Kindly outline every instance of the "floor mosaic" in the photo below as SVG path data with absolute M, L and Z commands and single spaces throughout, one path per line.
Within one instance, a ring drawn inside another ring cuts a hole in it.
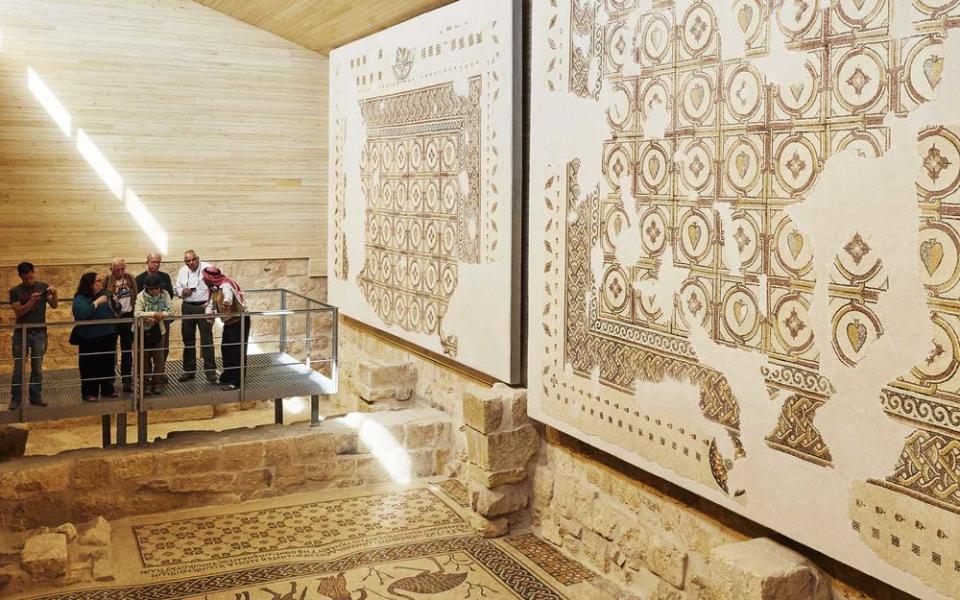
M 592 573 L 530 534 L 500 540 L 487 540 L 472 533 L 455 498 L 459 489 L 445 482 L 435 486 L 384 487 L 293 496 L 250 503 L 237 507 L 200 509 L 114 522 L 114 557 L 131 557 L 118 566 L 117 579 L 108 585 L 28 596 L 34 600 L 309 600 L 392 600 L 500 598 L 559 600 L 605 597 L 592 586 Z

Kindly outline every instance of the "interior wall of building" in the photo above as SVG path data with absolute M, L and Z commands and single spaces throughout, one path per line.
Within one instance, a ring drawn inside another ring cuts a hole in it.
M 191 1 L 176 0 L 5 0 L 0 6 L 0 235 L 0 266 L 27 259 L 38 264 L 101 263 L 118 254 L 137 260 L 156 248 L 178 259 L 184 249 L 194 248 L 206 259 L 309 258 L 312 276 L 325 272 L 327 124 L 327 58 Z
M 0 240 L 0 267 L 28 258 L 41 265 L 102 263 L 117 253 L 138 262 L 166 236 L 172 264 L 186 246 L 195 247 L 205 259 L 266 259 L 309 257 L 309 274 L 322 275 L 326 270 L 327 58 L 186 0 L 5 0 L 0 6 Z M 743 520 L 722 524 L 695 502 L 683 503 L 620 463 L 597 466 L 596 456 L 572 451 L 559 435 L 546 435 L 531 479 L 535 524 L 569 549 L 582 550 L 598 570 L 608 574 L 625 567 L 614 558 L 620 542 L 595 532 L 576 539 L 568 525 L 591 524 L 584 515 L 565 514 L 569 507 L 560 500 L 568 482 L 586 479 L 599 490 L 593 499 L 624 501 L 626 515 L 641 505 L 670 517 L 644 525 L 672 541 L 677 521 L 688 524 L 690 536 L 676 542 L 685 557 L 706 554 L 716 545 L 764 533 Z M 348 394 L 362 360 L 413 361 L 419 376 L 414 395 L 453 415 L 456 424 L 463 423 L 463 395 L 484 387 L 478 382 L 352 326 L 342 326 L 341 332 L 341 379 Z M 464 453 L 464 435 L 456 435 L 453 448 Z M 132 198 L 139 198 L 156 223 L 150 221 Z

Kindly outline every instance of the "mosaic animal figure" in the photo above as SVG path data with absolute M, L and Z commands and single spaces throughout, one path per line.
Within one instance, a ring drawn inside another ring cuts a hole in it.
M 353 600 L 351 593 L 346 586 L 346 578 L 342 572 L 337 575 L 328 577 L 321 579 L 317 589 L 318 593 L 332 600 Z M 356 600 L 366 600 L 367 596 L 367 591 L 361 588 L 360 595 Z
M 307 588 L 304 588 L 298 598 L 296 595 L 297 589 L 297 582 L 291 582 L 291 590 L 285 594 L 281 594 L 268 588 L 261 588 L 261 590 L 270 594 L 271 594 L 271 600 L 305 600 L 307 592 Z
M 429 558 L 437 567 L 439 571 L 431 571 L 427 569 L 419 569 L 408 567 L 402 567 L 410 570 L 419 571 L 417 575 L 398 579 L 388 586 L 387 592 L 397 597 L 406 600 L 417 600 L 410 596 L 400 593 L 400 591 L 425 595 L 440 594 L 450 591 L 462 584 L 467 579 L 468 573 L 446 573 L 444 569 L 434 557 Z

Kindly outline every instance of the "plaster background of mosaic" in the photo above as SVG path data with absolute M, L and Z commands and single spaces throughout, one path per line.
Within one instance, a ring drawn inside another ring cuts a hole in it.
M 859 1 L 764 3 L 740 0 L 715 12 L 711 2 L 637 2 L 633 0 L 544 0 L 534 5 L 532 79 L 534 107 L 531 166 L 531 230 L 544 241 L 531 247 L 529 384 L 531 415 L 924 598 L 960 594 L 960 499 L 957 314 L 958 241 L 955 204 L 960 170 L 960 115 L 945 100 L 959 87 L 947 66 L 957 44 L 960 3 Z
M 520 379 L 513 335 L 519 317 L 517 283 L 513 252 L 514 177 L 513 172 L 513 1 L 484 2 L 467 0 L 432 12 L 331 52 L 330 143 L 332 150 L 330 169 L 330 297 L 347 315 L 505 381 Z
M 210 260 L 222 269 L 227 275 L 235 279 L 245 289 L 263 289 L 284 288 L 311 298 L 323 301 L 326 297 L 326 279 L 308 276 L 308 259 L 284 259 L 260 261 Z M 72 298 L 81 275 L 89 271 L 106 272 L 109 268 L 104 265 L 48 265 L 36 264 L 37 278 L 58 288 L 61 298 Z M 77 349 L 68 343 L 71 326 L 48 328 L 48 347 L 44 363 L 44 369 L 68 368 L 75 369 L 77 365 Z M 331 319 L 318 315 L 310 315 L 314 356 L 329 355 Z M 254 326 L 251 338 L 255 343 L 259 337 L 262 352 L 277 351 L 279 345 L 265 341 L 278 339 L 279 321 L 275 318 L 261 318 Z M 288 322 L 290 344 L 287 349 L 296 356 L 305 352 L 307 317 L 300 315 Z M 9 373 L 12 367 L 10 335 L 7 331 L 0 341 L 0 372 Z M 259 294 L 251 298 L 251 310 L 270 310 L 279 308 L 279 296 Z M 47 309 L 48 323 L 73 321 L 70 303 L 61 301 L 57 309 Z M 7 289 L 19 283 L 15 268 L 8 266 L 6 282 L 3 287 L 5 302 Z M 173 256 L 161 268 L 174 278 L 182 263 Z M 127 258 L 127 271 L 137 275 L 146 268 L 139 259 Z M 10 325 L 16 321 L 7 304 L 0 311 L 0 325 Z M 172 359 L 181 359 L 181 354 L 177 348 L 181 328 L 175 326 L 171 349 Z M 306 307 L 306 303 L 291 296 L 288 300 L 288 308 L 301 309 Z M 175 309 L 179 311 L 179 301 L 174 301 Z
M 539 533 L 553 544 L 631 591 L 648 594 L 650 570 L 644 553 L 635 549 L 648 544 L 636 544 L 631 536 L 639 528 L 648 535 L 647 539 L 668 541 L 672 564 L 682 563 L 699 564 L 716 548 L 759 535 L 756 527 L 742 529 L 728 522 L 723 527 L 697 505 L 685 503 L 666 492 L 609 467 L 598 468 L 594 461 L 568 450 L 557 442 L 558 434 L 548 429 L 531 469 L 529 506 Z M 412 402 L 423 402 L 450 415 L 453 426 L 450 456 L 452 460 L 442 472 L 446 475 L 459 477 L 440 484 L 444 492 L 462 507 L 470 506 L 469 488 L 472 474 L 465 445 L 464 398 L 469 394 L 483 394 L 485 387 L 474 380 L 390 343 L 348 323 L 340 323 L 340 395 L 348 397 L 356 395 L 352 387 L 360 361 L 371 360 L 392 364 L 411 362 L 417 373 Z M 866 588 L 854 573 L 835 573 L 834 589 L 842 594 L 839 598 L 868 598 L 854 590 Z M 567 487 L 583 490 L 585 495 L 565 504 L 549 501 L 561 479 Z M 685 577 L 684 590 L 696 574 L 691 567 Z M 620 561 L 628 549 L 634 556 L 622 565 Z M 677 587 L 677 582 L 663 581 L 665 590 Z M 618 502 L 626 504 L 614 512 L 609 506 Z M 598 495 L 588 494 L 595 487 L 602 488 Z M 645 518 L 650 513 L 663 516 L 656 519 Z M 617 526 L 611 535 L 610 527 L 614 522 Z

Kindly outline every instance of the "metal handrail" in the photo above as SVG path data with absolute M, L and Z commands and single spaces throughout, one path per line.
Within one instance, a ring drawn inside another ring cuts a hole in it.
M 336 393 L 337 385 L 338 330 L 338 311 L 336 307 L 284 288 L 246 289 L 250 305 L 249 294 L 279 294 L 280 309 L 249 310 L 235 315 L 200 314 L 174 315 L 164 319 L 168 328 L 166 335 L 173 334 L 173 321 L 210 320 L 239 316 L 240 341 L 224 342 L 222 336 L 210 344 L 199 344 L 201 348 L 212 346 L 240 348 L 238 365 L 225 366 L 224 369 L 238 369 L 240 384 L 235 392 L 224 392 L 226 399 L 217 401 L 242 401 L 250 398 L 248 385 L 252 370 L 261 369 L 308 367 L 310 373 L 323 376 L 322 394 Z M 78 403 L 75 408 L 85 407 L 83 414 L 99 414 L 103 417 L 105 446 L 109 443 L 109 422 L 112 413 L 117 415 L 117 442 L 125 444 L 125 411 L 134 409 L 138 414 L 138 423 L 143 425 L 140 441 L 144 443 L 147 406 L 145 402 L 146 364 L 144 355 L 145 321 L 148 317 L 128 318 L 50 321 L 45 323 L 20 323 L 0 324 L 0 335 L 7 331 L 20 336 L 19 357 L 11 357 L 12 370 L 3 372 L 11 375 L 19 369 L 19 411 L 14 415 L 17 422 L 63 418 L 63 410 L 71 411 L 70 406 L 62 405 L 45 409 L 30 409 L 28 418 L 26 410 L 30 385 L 27 367 L 29 360 L 27 344 L 29 331 L 39 329 L 54 330 L 56 336 L 62 335 L 67 327 L 86 327 L 110 325 L 130 326 L 133 341 L 130 350 L 91 352 L 79 354 L 44 354 L 44 360 L 61 362 L 75 357 L 114 354 L 118 356 L 131 355 L 131 376 L 134 392 L 121 400 L 88 405 Z M 271 354 L 278 345 L 281 354 L 247 366 L 248 347 L 247 336 L 253 331 L 255 322 L 268 322 L 277 318 L 278 326 L 267 325 L 266 332 L 279 330 L 277 335 L 255 340 L 258 345 L 272 345 Z M 330 336 L 313 336 L 311 315 L 329 315 L 331 319 Z M 45 390 L 66 390 L 77 384 L 77 379 L 55 379 L 43 384 Z M 316 424 L 319 420 L 319 395 L 311 393 L 311 421 Z M 288 295 L 307 301 L 307 308 L 288 308 Z M 329 353 L 321 350 L 321 356 L 315 357 L 315 341 L 330 340 Z M 276 421 L 282 423 L 282 398 L 274 398 Z M 297 319 L 298 334 L 289 335 L 289 319 Z M 253 399 L 263 398 L 262 377 L 259 384 L 261 391 L 253 395 Z M 116 403 L 124 404 L 124 414 L 116 413 Z M 178 406 L 188 406 L 190 399 L 187 395 Z M 298 357 L 286 356 L 291 347 Z M 0 418 L 0 422 L 10 422 L 9 418 Z M 77 416 L 75 409 L 69 416 Z M 98 382 L 108 377 L 97 377 Z

